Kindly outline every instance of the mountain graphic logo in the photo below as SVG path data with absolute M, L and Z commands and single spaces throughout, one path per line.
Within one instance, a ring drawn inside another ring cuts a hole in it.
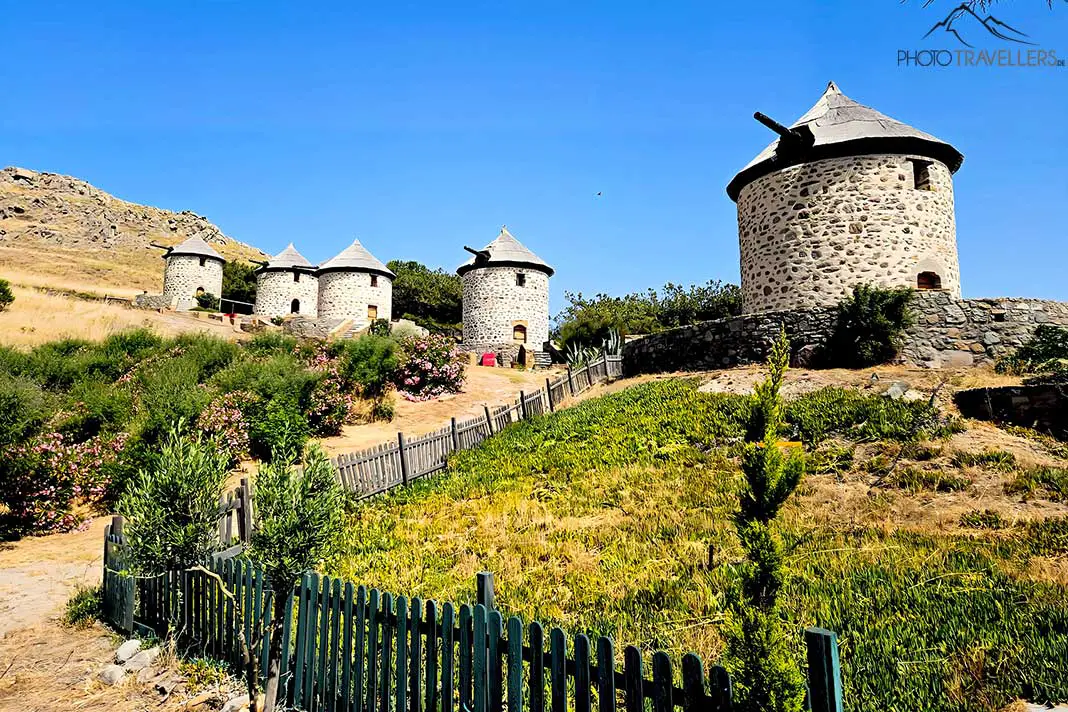
M 965 37 L 974 40 L 976 36 L 982 37 L 984 32 L 1003 41 L 1029 45 L 1036 45 L 1030 39 L 1028 35 L 1018 30 L 990 15 L 982 18 L 977 14 L 966 4 L 962 4 L 950 11 L 944 19 L 937 23 L 924 35 L 925 39 L 937 31 L 941 30 L 952 35 L 962 44 L 967 47 L 974 47 Z

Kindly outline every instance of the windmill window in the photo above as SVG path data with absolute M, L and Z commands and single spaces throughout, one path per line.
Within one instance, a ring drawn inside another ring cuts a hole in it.
M 199 266 L 204 267 L 206 264 L 206 258 L 204 257 L 200 257 L 199 260 Z
M 516 285 L 523 288 L 526 284 L 526 274 L 521 272 L 516 273 Z
M 369 305 L 367 308 L 367 318 L 372 321 L 378 319 L 378 313 L 376 305 Z
M 525 343 L 527 339 L 527 330 L 525 326 L 521 325 L 515 325 L 513 328 L 513 340 L 521 343 Z
M 300 303 L 298 299 L 293 299 L 291 303 L 290 310 L 290 314 L 295 314 L 299 313 L 300 307 Z
M 931 191 L 934 189 L 931 182 L 930 171 L 931 162 L 918 159 L 908 159 L 912 165 L 914 189 L 919 190 Z
M 295 283 L 299 283 L 300 279 L 300 273 L 295 271 L 294 270 L 293 276 L 293 280 Z
M 917 289 L 924 290 L 941 289 L 942 287 L 940 276 L 934 272 L 926 271 L 918 274 L 917 281 Z
M 371 275 L 370 278 L 370 286 L 373 287 L 377 287 L 378 285 L 378 276 L 376 275 Z

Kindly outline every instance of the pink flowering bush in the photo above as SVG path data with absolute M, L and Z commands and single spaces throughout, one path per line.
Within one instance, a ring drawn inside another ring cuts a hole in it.
M 426 401 L 448 393 L 456 393 L 462 389 L 465 379 L 463 357 L 454 339 L 444 335 L 433 334 L 426 337 L 405 339 L 402 343 L 402 359 L 395 376 L 395 382 L 401 396 L 410 401 Z
M 314 433 L 321 436 L 336 435 L 340 433 L 343 425 L 355 422 L 358 413 L 357 402 L 357 387 L 344 375 L 340 356 L 330 353 L 326 345 L 321 345 L 305 359 L 309 369 L 322 375 L 311 394 L 309 406 L 306 413 L 309 425 Z
M 125 446 L 127 436 L 124 432 L 111 437 L 98 436 L 81 443 L 68 444 L 62 434 L 51 432 L 39 435 L 10 449 L 0 467 L 0 478 L 6 483 L 0 498 L 3 510 L 0 514 L 0 534 L 5 536 L 71 530 L 81 522 L 73 510 L 76 504 L 99 505 L 110 496 L 109 465 L 114 464 Z
M 250 445 L 249 434 L 249 424 L 243 409 L 247 409 L 260 400 L 257 395 L 247 391 L 235 391 L 220 395 L 213 399 L 197 418 L 196 429 L 215 439 L 229 457 L 231 465 L 237 464 L 240 460 L 249 456 Z

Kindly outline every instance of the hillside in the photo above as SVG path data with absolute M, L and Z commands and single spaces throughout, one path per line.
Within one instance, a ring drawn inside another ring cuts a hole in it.
M 824 374 L 791 370 L 786 419 L 809 453 L 806 479 L 784 513 L 784 536 L 788 543 L 783 611 L 795 629 L 815 624 L 836 630 L 842 643 L 846 705 L 852 710 L 998 711 L 1020 697 L 1040 702 L 1068 700 L 1068 673 L 1060 663 L 1068 653 L 1068 607 L 1065 603 L 1068 508 L 1064 501 L 1065 452 L 1062 447 L 1027 431 L 1009 432 L 935 413 L 925 402 L 890 401 L 859 372 L 848 372 L 838 388 L 823 389 Z M 469 601 L 477 571 L 494 572 L 498 606 L 507 615 L 557 624 L 572 632 L 612 636 L 619 646 L 698 652 L 707 663 L 725 660 L 723 634 L 741 552 L 732 524 L 740 483 L 736 443 L 748 404 L 727 381 L 752 381 L 756 370 L 650 382 L 509 428 L 477 449 L 456 454 L 447 473 L 355 506 L 347 519 L 346 544 L 330 572 L 387 590 L 440 600 Z M 916 377 L 912 386 L 926 390 L 931 384 Z
M 0 170 L 0 276 L 21 284 L 58 286 L 103 291 L 113 294 L 158 290 L 162 285 L 161 251 L 150 246 L 152 241 L 171 246 L 191 236 L 200 236 L 228 259 L 260 258 L 264 255 L 259 250 L 230 238 L 209 220 L 190 211 L 174 212 L 123 201 L 77 178 L 13 167 Z

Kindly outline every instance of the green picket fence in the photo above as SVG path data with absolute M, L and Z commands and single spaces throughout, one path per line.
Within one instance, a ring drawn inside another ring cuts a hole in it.
M 493 607 L 492 587 L 480 586 L 477 605 L 458 605 L 398 596 L 309 572 L 286 598 L 283 631 L 282 688 L 289 706 L 309 711 L 358 712 L 611 712 L 714 712 L 731 708 L 731 683 L 725 670 L 717 665 L 706 668 L 697 654 L 686 654 L 678 667 L 665 652 L 655 652 L 647 661 L 638 648 L 627 645 L 620 660 L 611 638 L 568 637 L 563 630 L 504 616 Z M 134 592 L 124 600 L 127 610 L 106 603 L 105 613 L 116 626 L 132 618 L 134 630 L 174 636 L 183 648 L 240 665 L 243 639 L 264 677 L 267 669 L 268 631 L 275 596 L 259 567 L 243 559 L 214 559 L 204 571 L 194 570 L 146 578 L 127 578 L 116 572 L 105 592 Z M 835 636 L 826 630 L 806 630 L 812 709 L 818 712 L 841 712 L 841 685 Z M 120 535 L 107 535 L 113 564 L 124 542 Z M 115 581 L 128 582 L 129 589 L 115 588 Z

